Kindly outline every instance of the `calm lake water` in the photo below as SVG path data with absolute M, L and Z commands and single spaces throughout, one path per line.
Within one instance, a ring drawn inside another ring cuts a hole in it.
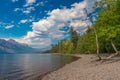
M 40 75 L 44 74 L 48 72 L 53 71 L 61 67 L 66 64 L 71 62 L 75 60 L 77 60 L 77 58 L 76 57 L 68 56 L 57 55 L 47 54 L 0 54 L 0 80 L 31 80 L 36 77 Z

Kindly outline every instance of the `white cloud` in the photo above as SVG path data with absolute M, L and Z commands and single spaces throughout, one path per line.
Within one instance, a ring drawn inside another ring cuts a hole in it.
M 70 25 L 71 26 L 73 26 L 75 30 L 79 33 L 84 33 L 86 30 L 88 26 L 88 23 L 90 26 L 90 22 L 86 20 L 86 21 L 79 20 L 75 20 L 71 22 Z
M 25 6 L 31 6 L 34 2 L 35 4 L 36 0 L 26 0 L 26 4 L 23 6 L 27 7 Z
M 34 6 L 43 6 L 49 1 L 43 1 L 38 3 Z
M 26 14 L 32 13 L 30 12 L 35 10 L 35 8 L 33 7 L 28 7 L 24 10 L 21 11 Z
M 31 5 L 37 1 L 35 0 L 26 0 L 26 4 L 22 6 L 24 7 L 20 8 L 15 8 L 14 10 L 15 12 L 20 11 L 25 14 L 27 14 L 32 13 L 30 12 L 35 10 L 35 7 Z M 12 1 L 16 1 L 18 0 L 14 0 Z
M 36 0 L 26 0 L 26 3 L 29 4 L 35 3 Z
M 33 16 L 31 19 L 26 19 L 20 20 L 19 24 L 23 24 L 29 22 L 33 22 L 34 20 Z
M 9 25 L 4 27 L 6 28 L 4 29 L 9 29 L 14 27 L 14 25 Z
M 87 17 L 85 13 L 84 8 L 88 8 L 87 9 L 89 13 L 93 11 L 92 7 L 93 7 L 94 0 L 85 0 L 82 2 L 73 4 L 71 8 L 55 9 L 53 11 L 49 12 L 48 13 L 49 16 L 47 18 L 40 20 L 37 22 L 33 22 L 32 29 L 32 31 L 27 33 L 28 34 L 19 40 L 19 41 L 25 43 L 30 44 L 30 45 L 35 47 L 35 46 L 40 48 L 44 48 L 51 45 L 53 41 L 53 40 L 58 39 L 64 39 L 64 38 L 69 35 L 64 35 L 65 31 L 62 31 L 59 29 L 65 26 L 73 26 L 79 33 L 84 32 L 87 28 L 87 24 L 85 23 L 91 23 L 88 21 L 84 21 Z
M 14 10 L 15 12 L 21 10 L 20 8 L 15 8 Z
M 19 8 L 15 8 L 14 10 L 15 12 L 19 11 L 23 11 L 21 12 L 27 14 L 32 13 L 30 12 L 36 10 L 34 9 L 36 8 L 29 6 L 31 7 Z
M 24 20 L 20 20 L 19 24 L 20 23 L 22 23 L 22 24 L 27 22 L 29 20 L 25 19 Z
M 33 22 L 34 20 L 34 18 L 30 19 L 29 18 L 28 22 Z
M 29 45 L 35 48 L 40 48 L 49 47 L 51 43 L 51 42 L 50 38 L 39 38 L 40 36 L 41 35 L 37 34 L 34 32 L 29 31 L 27 34 L 27 36 L 19 39 L 15 39 L 16 41 L 27 44 L 29 43 Z M 34 43 L 34 44 L 33 45 L 33 43 Z M 43 45 L 45 46 L 42 46 Z
M 28 14 L 31 12 L 27 10 L 26 10 L 24 11 L 23 12 L 23 13 Z

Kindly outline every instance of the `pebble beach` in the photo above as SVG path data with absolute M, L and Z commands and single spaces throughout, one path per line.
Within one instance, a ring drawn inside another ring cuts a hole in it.
M 95 61 L 97 60 L 97 57 L 94 55 L 76 55 L 81 58 L 69 64 L 67 64 L 63 67 L 46 75 L 41 79 L 44 80 L 120 80 L 120 60 L 116 59 L 118 60 L 112 60 L 104 62 L 99 61 Z

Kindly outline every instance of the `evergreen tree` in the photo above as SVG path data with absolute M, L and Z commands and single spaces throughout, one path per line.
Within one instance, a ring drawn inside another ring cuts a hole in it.
M 77 34 L 76 29 L 75 31 L 73 27 L 70 27 L 70 32 L 71 42 L 73 43 L 74 49 L 77 47 L 77 43 L 79 38 L 78 32 Z

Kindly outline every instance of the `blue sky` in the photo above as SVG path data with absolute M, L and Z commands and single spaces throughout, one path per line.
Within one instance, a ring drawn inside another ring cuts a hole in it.
M 32 19 L 33 17 L 33 21 L 37 21 L 47 16 L 47 12 L 57 8 L 62 8 L 63 6 L 68 7 L 70 7 L 72 3 L 73 4 L 75 2 L 80 2 L 80 0 L 52 0 L 46 1 L 48 0 L 34 0 L 37 2 L 33 3 L 33 5 L 29 7 L 25 7 L 23 6 L 27 3 L 26 2 L 25 0 L 0 0 L 0 23 L 1 21 L 0 30 L 0 36 L 3 37 L 20 37 L 27 34 L 27 31 L 33 30 L 31 28 L 32 21 L 30 22 L 25 23 L 23 24 L 19 24 L 20 20 Z M 35 9 L 33 10 L 31 10 L 30 13 L 24 12 L 26 8 L 30 8 L 31 7 Z M 13 26 L 14 28 L 5 29 L 4 30 L 5 26 L 9 26 L 11 25 L 15 25 Z M 23 11 L 20 10 L 16 11 L 15 10 L 17 9 L 23 9 Z
M 57 43 L 58 41 L 69 37 L 69 27 L 72 26 L 76 29 L 78 33 L 82 33 L 86 30 L 87 26 L 86 23 L 90 23 L 90 22 L 86 20 L 86 15 L 84 12 L 84 8 L 86 8 L 90 14 L 91 13 L 94 11 L 93 8 L 94 0 L 0 0 L 0 38 L 12 38 L 18 41 L 19 42 L 28 44 L 33 47 L 40 48 L 47 48 L 51 46 L 53 44 Z M 82 21 L 85 20 L 87 21 Z

